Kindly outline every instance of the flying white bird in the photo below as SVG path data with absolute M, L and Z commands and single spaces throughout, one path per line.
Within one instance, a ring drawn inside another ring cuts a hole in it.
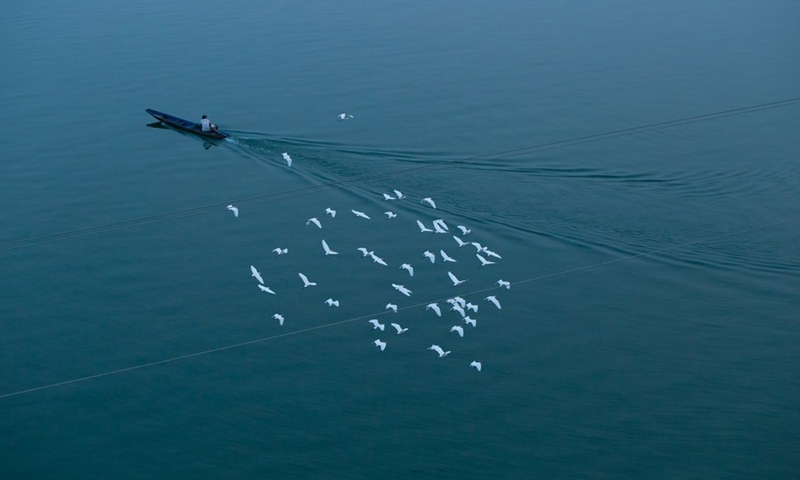
M 452 262 L 456 262 L 456 260 L 450 257 L 442 250 L 440 250 L 440 254 L 443 260 L 443 261 Z
M 444 233 L 448 233 L 448 231 L 444 228 L 436 221 L 434 221 L 433 224 L 434 229 L 435 233 L 441 234 Z
M 392 283 L 392 285 L 395 289 L 401 293 L 406 296 L 410 296 L 412 292 L 409 289 L 402 285 Z
M 401 199 L 405 197 L 399 190 L 395 189 L 393 191 L 397 199 Z
M 383 194 L 384 200 L 390 201 L 388 200 L 395 200 L 397 199 L 389 194 L 385 193 Z
M 286 161 L 288 166 L 291 167 L 292 165 L 292 159 L 288 153 L 287 152 L 283 152 L 282 155 L 283 159 Z
M 453 286 L 456 286 L 467 281 L 468 280 L 459 280 L 453 273 L 448 271 L 448 275 L 452 282 L 453 282 Z
M 277 313 L 275 314 L 274 314 L 272 318 L 278 320 L 280 325 L 282 326 L 284 322 L 284 317 L 281 315 Z
M 391 219 L 397 217 L 397 214 L 394 213 L 390 211 L 387 211 L 383 213 L 388 216 L 386 217 L 389 219 Z
M 460 314 L 462 318 L 466 316 L 466 313 L 464 309 L 461 305 L 457 304 L 453 304 L 451 308 L 451 311 L 455 311 L 459 313 Z
M 384 351 L 386 346 L 386 343 L 381 341 L 380 339 L 376 339 L 373 343 L 378 347 L 379 347 L 381 351 Z
M 457 296 L 452 299 L 448 299 L 448 303 L 455 304 L 452 302 L 454 302 L 462 307 L 462 308 L 466 308 L 466 302 L 461 296 Z
M 469 243 L 465 242 L 459 237 L 455 235 L 453 235 L 453 237 L 456 241 L 459 247 L 463 247 L 463 246 L 468 244 Z
M 466 227 L 462 225 L 458 225 L 457 228 L 462 231 L 462 235 L 466 235 L 470 233 L 471 231 L 471 229 L 469 229 Z
M 270 289 L 270 288 L 260 284 L 258 284 L 258 287 L 261 291 L 275 295 L 275 292 Z
M 420 229 L 421 233 L 432 232 L 433 232 L 433 230 L 429 228 L 428 228 L 419 220 L 416 221 Z
M 478 312 L 478 305 L 477 305 L 470 303 L 466 303 L 465 307 L 465 310 L 471 310 L 476 313 Z
M 498 286 L 503 287 L 507 288 L 505 289 L 510 289 L 511 283 L 502 279 L 501 279 L 497 281 Z
M 479 254 L 476 254 L 476 256 L 480 261 L 481 262 L 481 266 L 492 265 L 490 264 L 495 264 L 495 262 L 487 260 L 487 259 L 483 257 Z
M 385 327 L 385 325 L 380 323 L 379 322 L 377 319 L 372 319 L 368 321 L 373 325 L 373 329 L 379 329 L 382 331 L 384 331 Z
M 314 282 L 310 282 L 307 277 L 307 276 L 302 273 L 297 274 L 299 275 L 304 284 L 304 288 L 311 286 L 315 286 L 318 284 Z
M 333 300 L 331 297 L 324 302 L 325 303 L 329 306 L 334 306 L 339 307 L 339 301 L 337 300 Z
M 470 242 L 476 249 L 477 253 L 481 252 L 484 248 L 480 243 L 476 242 Z
M 450 332 L 454 332 L 454 331 L 458 333 L 460 337 L 463 337 L 464 336 L 464 332 L 463 327 L 456 325 L 451 327 Z
M 339 117 L 340 121 L 342 120 L 346 120 L 354 118 L 354 116 L 350 114 L 342 113 L 338 115 L 338 119 Z
M 363 212 L 358 211 L 354 210 L 351 210 L 353 214 L 357 216 L 358 217 L 364 218 L 369 220 L 371 218 Z
M 423 254 L 423 256 L 429 259 L 431 263 L 435 263 L 436 258 L 434 254 L 433 253 L 429 251 L 425 251 Z
M 311 223 L 315 224 L 317 227 L 321 229 L 322 227 L 320 221 L 315 217 L 311 217 L 313 218 L 308 219 L 306 223 L 306 225 L 310 224 Z
M 339 253 L 330 249 L 330 248 L 324 238 L 321 242 L 326 255 L 336 255 Z
M 439 346 L 434 344 L 429 347 L 428 350 L 432 350 L 438 353 L 438 354 L 440 358 L 445 356 L 451 353 L 451 351 L 443 351 L 443 349 Z
M 263 279 L 260 274 L 255 267 L 251 265 L 251 269 L 252 275 L 250 275 L 254 277 L 260 282 L 258 283 L 262 284 L 264 283 Z
M 398 309 L 397 305 L 390 303 L 388 303 L 385 308 L 387 310 L 391 310 L 395 313 L 397 313 Z
M 375 263 L 378 263 L 384 266 L 388 266 L 386 262 L 381 258 L 375 255 L 374 252 L 370 252 L 369 254 Z
M 481 362 L 476 361 L 472 361 L 469 366 L 472 368 L 472 367 L 476 368 L 480 373 L 482 366 Z
M 288 252 L 288 248 L 281 248 L 279 247 L 271 250 L 279 255 L 287 254 Z
M 436 205 L 434 201 L 431 197 L 426 197 L 421 200 L 421 203 L 428 203 L 432 208 L 436 209 Z
M 404 269 L 407 270 L 412 278 L 414 275 L 414 270 L 412 266 L 409 264 L 405 263 L 400 266 L 400 269 Z
M 442 233 L 448 233 L 449 229 L 445 222 L 441 219 L 438 219 L 433 221 L 434 228 L 435 227 L 439 227 L 436 229 L 437 233 L 440 233 L 440 229 L 441 230 L 445 231 Z
M 336 211 L 329 207 L 327 209 L 326 207 L 325 213 L 330 215 L 333 219 L 336 215 Z
M 472 327 L 476 327 L 477 322 L 476 319 L 472 319 L 471 317 L 467 316 L 463 318 L 463 321 L 467 324 L 471 325 Z
M 365 247 L 360 247 L 356 249 L 362 252 L 364 257 L 368 256 L 369 255 L 373 252 L 368 251 Z
M 501 309 L 502 308 L 499 301 L 498 301 L 496 297 L 492 295 L 493 296 L 489 296 L 485 297 L 485 300 L 489 301 L 495 305 L 498 309 Z
M 400 325 L 396 323 L 391 323 L 391 326 L 397 330 L 397 334 L 401 334 L 409 330 L 407 329 L 409 328 L 404 328 Z
M 485 247 L 483 247 L 482 251 L 487 255 L 495 258 L 502 259 L 502 257 L 498 254 L 490 250 Z
M 435 312 L 437 316 L 441 317 L 441 310 L 437 303 L 431 303 L 426 306 L 426 310 L 430 309 L 434 311 Z
M 227 210 L 229 210 L 233 212 L 235 217 L 238 217 L 239 212 L 238 208 L 232 205 L 228 205 L 227 208 Z

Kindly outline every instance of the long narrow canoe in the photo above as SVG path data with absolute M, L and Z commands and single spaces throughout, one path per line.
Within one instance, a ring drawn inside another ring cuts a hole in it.
M 178 129 L 206 137 L 221 139 L 230 136 L 226 133 L 218 130 L 214 131 L 203 131 L 201 124 L 187 120 L 151 109 L 146 109 L 146 112 L 163 123 L 172 127 Z

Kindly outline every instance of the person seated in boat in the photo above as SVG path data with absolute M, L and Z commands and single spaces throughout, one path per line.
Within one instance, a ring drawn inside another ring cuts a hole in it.
M 217 130 L 217 126 L 211 123 L 207 116 L 203 114 L 201 121 L 201 127 L 202 131 L 207 132 L 216 132 Z

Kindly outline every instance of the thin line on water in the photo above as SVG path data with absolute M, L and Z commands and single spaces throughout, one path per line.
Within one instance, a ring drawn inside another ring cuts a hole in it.
M 8 398 L 43 390 L 123 373 L 210 354 L 243 347 L 277 339 L 332 327 L 388 313 L 384 311 L 375 314 L 365 315 L 285 333 L 270 336 L 170 358 L 92 375 L 4 394 L 0 395 L 0 399 Z M 517 281 L 511 282 L 511 286 L 534 282 L 600 267 L 633 259 L 657 254 L 689 246 L 731 237 L 795 222 L 800 220 L 800 216 L 793 218 L 705 238 L 693 241 L 636 254 L 549 274 Z M 488 292 L 504 288 L 499 285 L 487 288 L 460 294 L 466 296 Z M 423 306 L 431 303 L 446 300 L 442 298 L 403 307 L 398 310 L 406 310 Z

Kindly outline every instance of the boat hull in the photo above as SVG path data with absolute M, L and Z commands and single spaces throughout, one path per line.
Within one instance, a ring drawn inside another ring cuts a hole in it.
M 201 124 L 187 120 L 168 114 L 151 109 L 146 109 L 146 112 L 163 123 L 177 129 L 193 133 L 204 137 L 220 139 L 227 138 L 228 134 L 219 130 L 215 131 L 203 131 Z

